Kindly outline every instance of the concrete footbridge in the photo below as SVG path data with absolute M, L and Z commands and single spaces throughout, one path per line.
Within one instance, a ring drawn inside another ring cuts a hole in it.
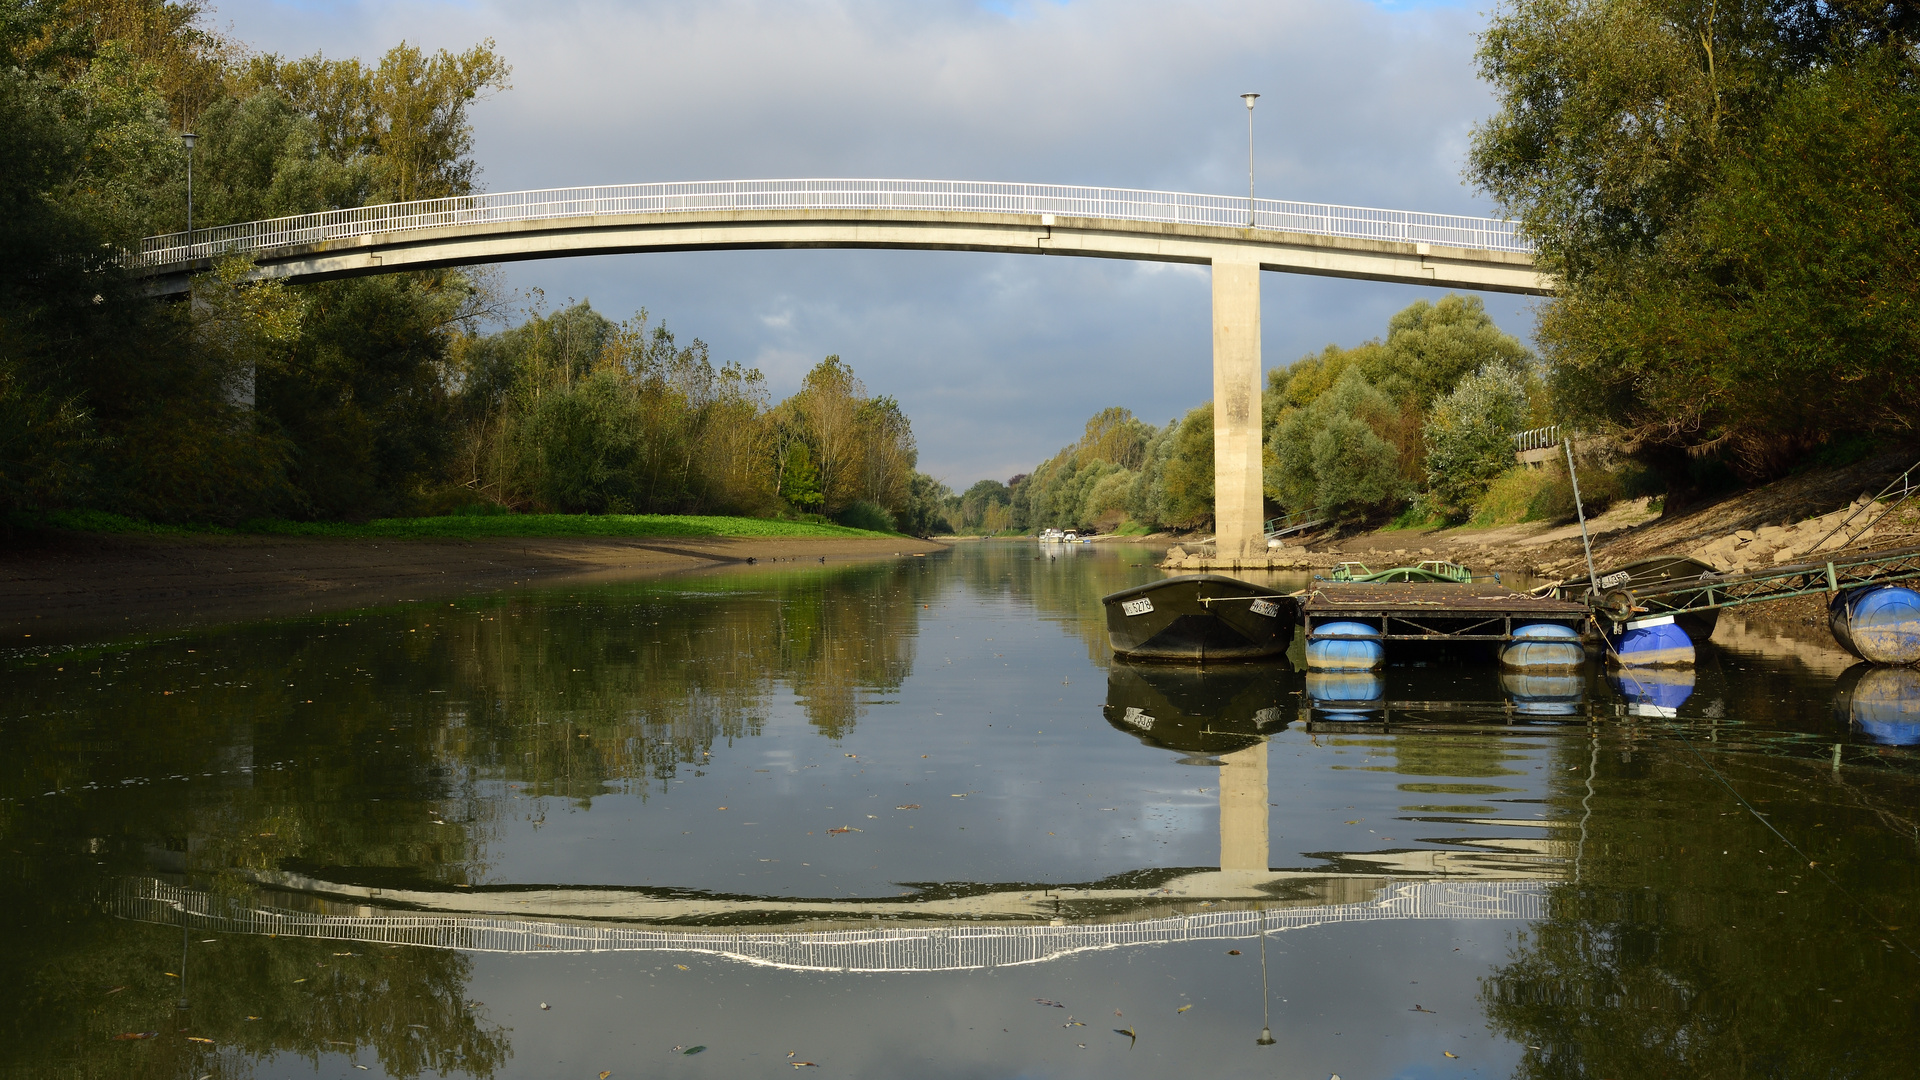
M 653 252 L 795 248 L 878 248 L 1062 255 L 1209 265 L 1212 269 L 1217 553 L 1224 558 L 1265 554 L 1261 490 L 1259 273 L 1263 270 L 1461 289 L 1542 295 L 1552 288 L 1512 221 L 1279 200 L 1114 188 L 934 180 L 800 179 L 659 183 L 480 194 L 338 210 L 150 237 L 126 256 L 127 265 L 159 294 L 185 292 L 191 275 L 227 255 L 253 259 L 256 277 L 293 282 L 530 259 Z

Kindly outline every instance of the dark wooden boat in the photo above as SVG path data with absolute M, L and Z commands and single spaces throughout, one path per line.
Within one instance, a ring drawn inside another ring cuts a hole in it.
M 1663 555 L 1643 559 L 1616 566 L 1600 572 L 1598 578 L 1603 594 L 1618 589 L 1632 589 L 1658 585 L 1680 585 L 1693 580 L 1710 580 L 1721 575 L 1710 563 L 1688 556 Z M 1721 609 L 1715 608 L 1676 615 L 1675 621 L 1695 643 L 1705 642 L 1712 637 Z M 1565 580 L 1552 586 L 1552 593 L 1556 598 L 1578 602 L 1584 600 L 1591 588 L 1591 581 L 1585 575 Z
M 1179 575 L 1104 596 L 1110 643 L 1116 655 L 1130 659 L 1190 663 L 1261 659 L 1284 654 L 1291 642 L 1299 612 L 1297 599 L 1268 588 L 1218 574 Z

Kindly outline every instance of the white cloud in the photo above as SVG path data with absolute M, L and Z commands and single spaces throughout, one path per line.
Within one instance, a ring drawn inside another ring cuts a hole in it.
M 1491 207 L 1459 182 L 1467 128 L 1490 108 L 1471 61 L 1479 15 L 1449 6 L 1389 10 L 1357 0 L 1238 0 L 1173 5 L 1136 0 L 1016 3 L 999 10 L 957 0 L 717 0 L 707 3 L 516 2 L 390 3 L 255 3 L 221 12 L 240 37 L 267 51 L 374 56 L 403 37 L 430 48 L 461 48 L 489 36 L 514 66 L 514 90 L 475 106 L 476 148 L 488 189 L 737 177 L 874 176 L 1012 180 L 1230 192 L 1246 188 L 1246 114 L 1237 94 L 1257 89 L 1255 174 L 1262 196 L 1483 214 Z M 775 251 L 608 257 L 510 265 L 508 281 L 586 297 L 615 319 L 644 304 L 683 336 L 707 339 L 718 358 L 758 362 L 781 394 L 821 355 L 841 353 L 876 391 L 897 395 L 915 422 L 925 468 L 958 484 L 1023 470 L 1074 437 L 1093 410 L 1117 403 L 1159 423 L 1210 393 L 1207 281 L 1202 268 L 953 253 Z M 1269 367 L 1334 341 L 1351 343 L 1380 334 L 1391 311 L 1433 290 L 1267 274 L 1262 329 Z M 1496 318 L 1525 336 L 1524 300 L 1488 297 Z

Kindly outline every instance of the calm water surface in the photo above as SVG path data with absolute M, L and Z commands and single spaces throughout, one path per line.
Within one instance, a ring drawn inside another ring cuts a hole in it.
M 5 1075 L 217 1078 L 723 1076 L 1167 1076 L 1912 1077 L 1920 1067 L 1920 859 L 1920 716 L 1915 672 L 1819 672 L 1785 657 L 1708 647 L 1691 676 L 1614 686 L 1602 675 L 1520 683 L 1480 663 L 1391 668 L 1377 687 L 1310 680 L 1286 663 L 1195 673 L 1111 662 L 1097 597 L 1158 575 L 1144 549 L 1079 549 L 1052 559 L 1013 543 L 960 545 L 948 556 L 841 567 L 775 565 L 701 577 L 464 598 L 4 659 L 0 716 Z

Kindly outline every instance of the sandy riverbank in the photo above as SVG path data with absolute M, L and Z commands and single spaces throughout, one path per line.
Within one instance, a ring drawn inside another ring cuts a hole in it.
M 942 552 L 944 545 L 907 538 L 825 539 L 598 538 L 446 540 L 350 540 L 236 536 L 152 537 L 47 535 L 0 550 L 0 643 L 13 647 L 307 614 L 437 596 L 574 582 L 622 580 L 777 561 L 828 563 Z

